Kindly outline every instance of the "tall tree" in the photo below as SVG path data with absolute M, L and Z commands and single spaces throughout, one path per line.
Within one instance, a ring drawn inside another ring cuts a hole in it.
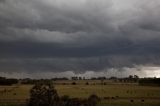
M 38 83 L 31 89 L 30 94 L 31 94 L 30 97 L 29 106 L 59 106 L 60 104 L 60 100 L 56 90 L 54 88 L 53 84 L 50 82 L 44 83 L 44 82 L 42 83 Z

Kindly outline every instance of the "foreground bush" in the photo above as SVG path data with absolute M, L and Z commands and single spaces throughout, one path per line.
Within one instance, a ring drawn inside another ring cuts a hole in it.
M 88 106 L 96 106 L 96 105 L 100 100 L 100 98 L 96 95 L 91 95 L 90 97 L 89 95 L 88 102 L 91 104 Z
M 59 106 L 60 102 L 60 99 L 58 95 L 56 90 L 54 88 L 53 84 L 49 82 L 47 83 L 39 83 L 37 84 L 31 89 L 30 94 L 31 94 L 30 96 L 30 100 L 28 105 L 31 106 Z
M 61 97 L 58 96 L 57 92 L 54 88 L 53 84 L 50 82 L 46 83 L 47 82 L 43 83 L 39 83 L 34 86 L 31 90 L 30 93 L 31 93 L 30 95 L 30 99 L 28 105 L 29 106 L 96 106 L 96 105 L 99 101 L 100 100 L 98 96 L 94 95 L 89 96 L 89 98 L 87 99 L 74 98 L 70 98 L 70 97 L 66 95 Z

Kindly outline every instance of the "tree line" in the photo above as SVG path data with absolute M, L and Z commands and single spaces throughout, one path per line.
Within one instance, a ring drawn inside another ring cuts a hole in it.
M 0 77 L 0 85 L 10 85 L 17 84 L 18 83 L 18 79 L 8 78 L 10 79 L 8 79 L 4 77 Z
M 160 78 L 140 78 L 136 75 L 130 75 L 129 77 L 123 78 L 112 77 L 108 78 L 104 77 L 100 77 L 87 79 L 84 78 L 82 79 L 78 77 L 72 77 L 73 82 L 70 84 L 75 85 L 77 84 L 73 81 L 76 80 L 87 80 L 85 81 L 92 80 L 99 80 L 102 82 L 100 83 L 106 85 L 104 81 L 107 80 L 111 80 L 115 82 L 130 83 L 139 83 L 139 85 L 151 85 L 160 86 Z M 53 81 L 56 85 L 56 81 L 61 80 L 68 80 L 70 79 L 63 77 L 65 78 L 60 78 L 44 79 L 29 79 L 31 78 L 20 79 L 10 78 L 0 77 L 0 85 L 11 85 L 19 83 L 22 84 L 36 84 L 38 82 L 44 82 Z M 86 82 L 86 85 L 88 85 L 90 84 Z M 65 85 L 65 83 L 62 84 Z
M 139 82 L 140 85 L 147 85 L 156 86 L 160 86 L 160 78 L 142 78 L 144 79 L 140 79 Z

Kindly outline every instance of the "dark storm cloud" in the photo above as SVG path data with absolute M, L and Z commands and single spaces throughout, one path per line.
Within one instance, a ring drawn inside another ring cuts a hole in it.
M 136 0 L 132 1 L 126 0 L 97 0 L 77 0 L 79 1 L 71 0 L 8 0 L 0 0 L 0 64 L 0 71 L 23 71 L 27 72 L 38 71 L 51 71 L 55 72 L 72 70 L 78 72 L 83 72 L 87 70 L 98 71 L 107 68 L 118 67 L 133 67 L 136 65 L 160 65 L 160 46 L 160 13 L 160 4 L 159 0 L 142 0 L 140 1 Z
M 0 2 L 5 2 L 5 0 L 0 0 Z

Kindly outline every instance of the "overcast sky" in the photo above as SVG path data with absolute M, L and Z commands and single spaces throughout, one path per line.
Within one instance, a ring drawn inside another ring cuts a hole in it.
M 137 74 L 144 77 L 151 76 L 160 76 L 160 9 L 160 0 L 0 0 L 0 71 L 1 75 L 11 75 L 15 77 L 24 77 L 22 76 L 32 77 L 36 76 L 43 77 L 45 72 L 45 77 L 52 77 L 51 74 L 65 76 L 77 74 L 78 75 L 85 75 L 89 76 L 93 75 L 104 75 L 104 73 L 109 72 L 105 75 L 123 76 L 131 74 Z

